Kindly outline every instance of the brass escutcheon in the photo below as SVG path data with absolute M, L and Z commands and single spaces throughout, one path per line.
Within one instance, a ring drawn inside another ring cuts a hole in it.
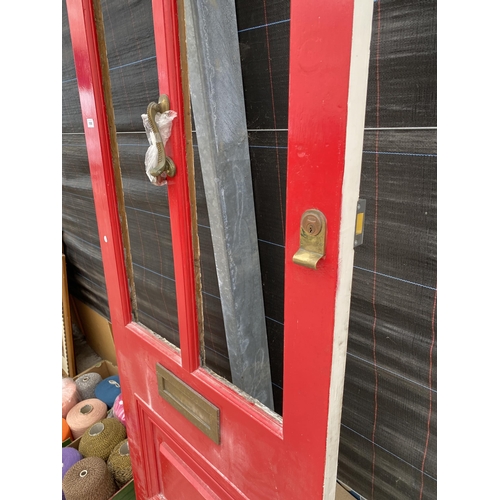
M 301 218 L 300 235 L 300 247 L 293 257 L 293 262 L 299 265 L 312 269 L 316 269 L 318 261 L 325 256 L 326 232 L 326 219 L 322 212 L 316 209 L 311 209 L 304 212 Z

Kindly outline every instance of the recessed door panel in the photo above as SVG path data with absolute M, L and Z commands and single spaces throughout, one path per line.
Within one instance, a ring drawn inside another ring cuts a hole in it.
M 166 498 L 179 499 L 177 498 L 196 499 L 201 498 L 209 500 L 213 499 L 226 500 L 237 499 L 246 500 L 248 497 L 235 487 L 227 478 L 223 476 L 214 468 L 194 449 L 184 442 L 180 436 L 176 436 L 167 422 L 147 408 L 141 400 L 137 404 L 140 426 L 141 441 L 150 445 L 144 450 L 147 457 L 146 463 L 151 464 L 148 468 L 148 481 L 150 485 L 148 495 L 153 496 L 161 494 Z M 168 428 L 170 432 L 163 432 Z

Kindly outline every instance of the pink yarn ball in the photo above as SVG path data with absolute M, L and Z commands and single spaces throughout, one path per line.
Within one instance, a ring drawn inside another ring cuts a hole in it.
M 71 378 L 62 378 L 62 417 L 65 418 L 70 410 L 78 403 L 80 402 L 80 398 L 75 381 Z
M 113 405 L 113 416 L 117 418 L 124 426 L 125 424 L 125 413 L 123 405 L 122 395 L 120 393 L 116 398 Z

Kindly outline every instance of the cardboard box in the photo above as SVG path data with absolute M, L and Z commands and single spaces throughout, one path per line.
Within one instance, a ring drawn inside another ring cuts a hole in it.
M 97 373 L 101 376 L 103 380 L 108 377 L 118 375 L 118 368 L 108 360 L 103 360 L 84 371 L 75 376 L 74 380 L 87 373 L 91 373 L 93 372 Z
M 117 367 L 107 360 L 103 360 L 72 378 L 75 380 L 81 376 L 87 373 L 91 373 L 93 372 L 97 373 L 101 376 L 103 380 L 108 377 L 115 375 L 118 375 L 118 371 Z M 72 442 L 69 438 L 62 443 L 62 447 L 68 446 Z M 110 410 L 107 412 L 109 416 L 109 414 Z
M 336 486 L 336 491 L 335 500 L 355 500 L 355 496 L 354 498 L 345 488 L 343 488 L 338 482 Z
M 110 500 L 136 500 L 135 490 L 134 485 L 134 481 L 133 479 L 127 483 L 110 498 Z M 81 437 L 74 441 L 67 446 L 74 448 L 78 450 L 79 445 L 81 438 Z
M 75 320 L 85 337 L 86 341 L 96 354 L 103 359 L 109 360 L 116 365 L 116 353 L 111 323 L 103 316 L 84 303 L 72 296 L 72 301 L 74 308 L 74 312 Z
M 87 373 L 97 373 L 104 379 L 111 376 L 118 375 L 118 371 L 117 367 L 107 360 L 103 360 L 72 378 L 76 380 L 79 377 Z M 136 500 L 134 485 L 134 481 L 131 480 L 112 496 L 110 500 Z M 81 437 L 65 445 L 73 448 L 78 449 L 81 438 Z M 65 446 L 64 442 L 62 446 Z
M 132 478 L 132 480 L 122 487 L 111 499 L 116 500 L 136 500 L 135 489 L 134 485 L 134 481 Z

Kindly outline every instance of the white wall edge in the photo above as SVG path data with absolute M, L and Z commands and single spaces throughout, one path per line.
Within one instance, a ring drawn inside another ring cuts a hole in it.
M 373 10 L 374 0 L 355 0 L 354 6 L 353 25 L 348 101 L 348 109 L 344 175 L 342 193 L 338 278 L 335 308 L 334 343 L 330 387 L 327 438 L 323 496 L 323 500 L 334 500 L 335 496 L 343 396 L 346 360 L 354 255 L 354 240 L 357 203 L 359 196 L 366 103 Z

